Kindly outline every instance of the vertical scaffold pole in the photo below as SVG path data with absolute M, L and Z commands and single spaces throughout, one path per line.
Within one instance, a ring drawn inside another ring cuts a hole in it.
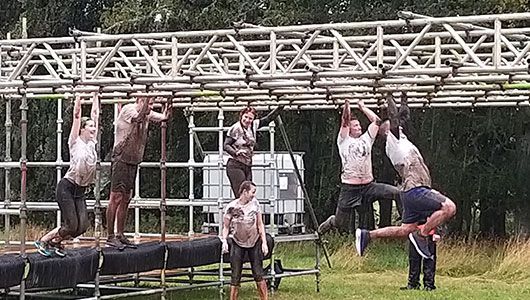
M 165 246 L 167 226 L 166 222 L 166 213 L 167 209 L 166 202 L 166 187 L 167 171 L 166 162 L 167 156 L 166 152 L 167 148 L 166 146 L 167 142 L 167 121 L 161 121 L 161 157 L 160 161 L 161 181 L 161 201 L 160 205 L 161 225 L 161 241 Z M 168 254 L 167 251 L 167 247 L 165 247 L 165 251 L 163 268 L 161 271 L 161 280 L 162 290 L 161 299 L 164 300 L 166 299 L 166 270 L 167 258 Z M 171 102 L 171 98 L 168 98 L 166 105 L 166 109 L 170 109 Z
M 11 136 L 12 126 L 11 111 L 12 99 L 9 97 L 5 97 L 6 110 L 5 131 L 5 155 L 4 162 L 12 162 L 11 153 Z M 4 208 L 9 208 L 11 203 L 11 189 L 10 176 L 11 170 L 7 166 L 5 169 L 5 175 L 4 179 L 5 185 L 4 204 Z M 4 228 L 6 243 L 8 246 L 10 243 L 10 214 L 5 214 L 4 221 L 5 221 Z
M 28 107 L 25 89 L 20 89 L 19 91 L 22 95 L 20 108 L 21 112 L 20 129 L 21 127 L 21 147 L 20 166 L 21 170 L 20 207 L 20 254 L 25 263 L 25 270 L 23 278 L 20 285 L 20 298 L 21 300 L 25 299 L 25 279 L 29 270 L 28 271 L 29 264 L 26 253 L 26 236 L 27 214 L 27 207 L 26 203 L 27 199 L 27 155 L 27 115 Z M 26 82 L 24 84 L 26 87 Z
M 63 109 L 63 99 L 58 97 L 57 102 L 57 116 L 56 121 L 57 125 L 56 134 L 56 186 L 61 179 L 62 175 L 62 169 L 61 165 L 63 161 L 62 158 L 62 139 L 63 127 L 62 129 L 63 121 L 62 111 Z M 61 213 L 58 208 L 56 211 L 56 225 L 58 228 L 61 224 Z
M 95 230 L 94 228 L 95 245 L 99 260 L 97 268 L 96 273 L 94 284 L 94 295 L 97 299 L 101 299 L 100 284 L 100 273 L 103 262 L 103 258 L 102 251 L 100 243 L 101 236 L 102 220 L 102 213 L 100 192 L 101 188 L 101 130 L 99 129 L 97 133 L 97 140 L 96 151 L 97 155 L 96 166 L 96 177 L 94 190 L 95 200 L 94 208 L 95 220 Z M 97 128 L 100 128 L 101 122 L 100 123 L 101 118 L 98 118 L 98 124 L 96 124 Z M 101 113 L 102 106 L 99 100 L 99 106 L 98 111 Z
M 194 169 L 193 165 L 194 161 L 194 132 L 195 128 L 194 119 L 194 112 L 190 112 L 188 119 L 188 125 L 189 133 L 188 140 L 189 150 L 188 148 L 189 153 L 188 164 L 189 164 L 188 168 L 189 180 L 188 191 L 189 191 L 188 195 L 188 199 L 190 203 L 188 213 L 189 217 L 188 236 L 190 237 L 194 234 L 194 230 L 193 226 L 194 218 L 193 214 L 194 212 L 194 206 L 190 204 L 193 202 L 195 197 L 194 192 Z
M 29 272 L 29 263 L 25 250 L 26 244 L 27 207 L 26 203 L 27 199 L 27 124 L 28 120 L 27 117 L 28 107 L 26 90 L 27 88 L 27 82 L 25 79 L 23 89 L 19 89 L 19 93 L 22 94 L 20 110 L 21 110 L 20 131 L 21 129 L 21 154 L 20 158 L 21 170 L 20 207 L 20 254 L 25 263 L 25 270 L 23 278 L 20 285 L 20 299 L 25 300 L 25 280 Z M 24 16 L 22 19 L 22 38 L 27 38 L 27 20 Z
M 224 218 L 223 209 L 223 177 L 224 161 L 223 156 L 224 132 L 223 128 L 224 124 L 224 118 L 223 109 L 219 107 L 218 118 L 218 178 L 218 208 L 219 226 L 218 233 L 220 238 L 222 237 L 223 223 L 223 216 Z M 222 251 L 220 251 L 219 278 L 220 285 L 219 286 L 219 296 L 221 300 L 223 299 L 224 273 L 224 269 L 223 264 L 224 264 Z
M 277 183 L 278 172 L 275 151 L 275 124 L 273 120 L 269 125 L 270 149 L 269 165 L 270 175 L 270 192 L 269 196 L 270 214 L 270 233 L 274 241 L 276 233 L 275 215 L 277 204 L 277 188 L 276 181 Z M 270 254 L 270 267 L 271 282 L 274 283 L 275 281 L 274 255 L 274 251 L 269 248 Z M 270 284 L 270 292 L 274 294 L 274 284 Z
M 188 232 L 188 236 L 191 237 L 194 233 L 193 223 L 194 217 L 193 219 L 194 206 L 190 204 L 193 202 L 195 197 L 194 192 L 194 168 L 192 165 L 194 162 L 194 137 L 195 123 L 194 114 L 192 110 L 188 116 L 188 134 L 189 132 L 188 141 L 189 151 L 188 162 L 188 200 L 190 203 L 188 213 L 189 217 Z M 189 266 L 188 271 L 190 283 L 191 285 L 193 282 L 193 276 L 194 268 Z

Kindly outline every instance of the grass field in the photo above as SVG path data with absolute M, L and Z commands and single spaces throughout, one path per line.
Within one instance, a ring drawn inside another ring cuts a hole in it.
M 408 267 L 407 254 L 408 241 L 376 241 L 371 244 L 365 257 L 357 257 L 352 236 L 336 235 L 327 237 L 333 268 L 328 268 L 323 257 L 321 262 L 320 292 L 316 292 L 315 275 L 283 278 L 278 291 L 270 299 L 286 300 L 301 299 L 305 300 L 324 299 L 510 299 L 530 299 L 530 241 L 513 239 L 506 241 L 472 241 L 442 240 L 438 245 L 438 254 L 436 280 L 437 290 L 432 292 L 418 291 L 402 291 L 398 288 L 406 284 Z M 314 244 L 309 242 L 279 244 L 275 250 L 276 258 L 280 258 L 285 268 L 309 268 L 315 266 L 314 251 Z M 218 288 L 205 288 L 198 290 L 173 292 L 168 295 L 168 299 L 219 299 Z M 240 293 L 240 299 L 258 299 L 254 283 L 243 283 Z M 130 299 L 160 299 L 160 295 L 135 297 Z M 35 232 L 36 237 L 42 233 Z
M 330 242 L 329 247 L 332 252 L 333 269 L 329 269 L 323 260 L 320 291 L 316 293 L 315 276 L 292 277 L 283 279 L 279 289 L 271 298 L 281 300 L 302 299 L 306 300 L 321 299 L 530 299 L 530 242 L 513 240 L 504 242 L 496 241 L 473 242 L 445 241 L 439 243 L 438 250 L 438 265 L 436 279 L 437 290 L 431 292 L 419 291 L 402 291 L 398 288 L 406 284 L 407 274 L 407 241 L 377 242 L 370 246 L 367 256 L 362 258 L 357 256 L 350 237 L 335 236 L 329 238 Z M 285 267 L 309 267 L 314 265 L 314 248 L 309 243 L 303 244 L 281 244 L 276 251 L 276 255 L 281 258 Z M 218 299 L 218 289 L 213 288 L 184 292 L 176 292 L 169 295 L 169 299 Z M 254 286 L 251 282 L 242 285 L 239 299 L 258 299 Z

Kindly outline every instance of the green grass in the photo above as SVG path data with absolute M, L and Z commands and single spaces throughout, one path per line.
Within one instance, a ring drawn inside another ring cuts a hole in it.
M 279 290 L 270 299 L 286 300 L 301 299 L 305 300 L 322 299 L 525 299 L 530 299 L 530 241 L 514 239 L 506 241 L 474 241 L 444 240 L 439 243 L 436 279 L 437 290 L 433 292 L 415 291 L 400 291 L 399 287 L 406 285 L 408 266 L 407 249 L 408 245 L 407 241 L 376 241 L 371 245 L 365 257 L 357 257 L 353 242 L 353 237 L 344 235 L 327 236 L 333 269 L 328 268 L 323 257 L 321 263 L 320 292 L 316 292 L 315 275 L 283 278 Z M 278 244 L 274 255 L 281 260 L 285 268 L 312 268 L 315 264 L 315 247 L 311 242 Z M 217 288 L 206 288 L 196 290 L 171 292 L 167 299 L 219 299 L 219 292 Z M 240 299 L 258 299 L 254 283 L 243 283 L 240 293 Z M 34 228 L 27 233 L 32 237 L 44 234 L 45 230 Z M 160 295 L 129 298 L 130 299 L 160 299 Z M 225 295 L 228 295 L 228 287 L 225 285 Z
M 505 242 L 493 241 L 478 242 L 444 241 L 438 245 L 438 265 L 436 279 L 437 290 L 432 292 L 416 291 L 400 291 L 399 288 L 407 283 L 407 244 L 404 240 L 387 242 L 377 241 L 371 245 L 366 257 L 361 258 L 356 255 L 351 237 L 335 236 L 330 238 L 329 247 L 332 253 L 333 269 L 328 268 L 323 258 L 322 262 L 320 292 L 316 292 L 315 275 L 283 278 L 279 290 L 270 298 L 279 300 L 348 299 L 530 299 L 530 242 L 513 240 Z M 281 258 L 284 266 L 290 268 L 314 266 L 314 246 L 309 243 L 280 244 L 275 252 L 277 257 Z M 218 289 L 214 288 L 170 293 L 168 299 L 219 299 Z M 240 299 L 258 299 L 254 283 L 243 283 L 240 293 Z M 148 299 L 160 299 L 154 296 Z

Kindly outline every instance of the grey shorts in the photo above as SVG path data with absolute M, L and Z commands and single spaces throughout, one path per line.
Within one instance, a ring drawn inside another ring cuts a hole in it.
M 338 208 L 342 210 L 346 210 L 369 204 L 377 200 L 399 200 L 400 192 L 397 187 L 387 184 L 373 182 L 367 183 L 369 184 L 355 185 L 342 183 L 340 193 L 339 195 Z
M 136 164 L 129 164 L 119 161 L 113 161 L 111 164 L 111 192 L 130 193 L 134 189 L 136 176 L 138 167 Z

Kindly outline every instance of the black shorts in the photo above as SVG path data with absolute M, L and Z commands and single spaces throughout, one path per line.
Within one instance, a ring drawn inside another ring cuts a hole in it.
M 416 187 L 402 193 L 403 213 L 402 223 L 407 224 L 419 223 L 426 222 L 427 218 L 431 216 L 436 211 L 441 209 L 442 203 L 446 201 L 447 197 L 435 190 L 427 187 Z
M 367 184 L 355 185 L 342 183 L 339 196 L 338 207 L 339 209 L 344 210 L 350 209 L 369 204 L 376 200 L 399 200 L 400 191 L 394 186 L 381 183 L 371 182 Z
M 130 193 L 134 188 L 135 184 L 135 180 L 138 168 L 138 165 L 134 164 L 129 164 L 119 161 L 113 161 L 111 164 L 111 192 Z

